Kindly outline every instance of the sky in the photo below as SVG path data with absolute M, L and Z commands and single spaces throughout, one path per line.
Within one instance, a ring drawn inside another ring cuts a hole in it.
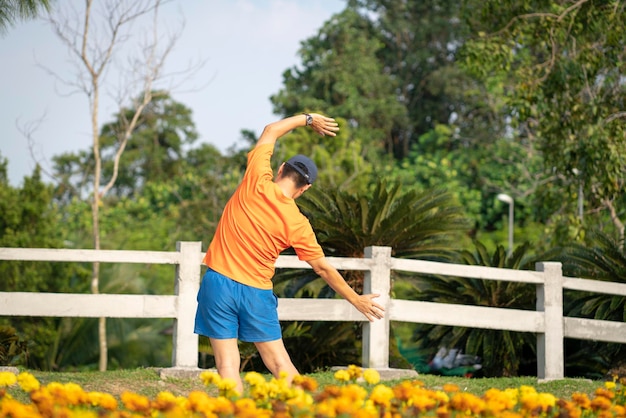
M 222 151 L 239 142 L 241 129 L 251 130 L 259 134 L 266 124 L 280 117 L 273 114 L 269 98 L 283 87 L 283 71 L 300 64 L 298 53 L 302 41 L 316 35 L 326 21 L 345 8 L 345 0 L 174 0 L 164 6 L 161 13 L 165 20 L 164 28 L 175 31 L 184 22 L 181 36 L 167 62 L 170 70 L 185 69 L 189 64 L 204 62 L 203 66 L 172 93 L 174 99 L 191 109 L 199 138 L 196 143 L 211 143 Z M 19 23 L 0 36 L 0 156 L 8 161 L 8 174 L 11 185 L 17 187 L 23 184 L 23 177 L 31 175 L 37 162 L 47 171 L 51 171 L 53 157 L 63 153 L 89 149 L 91 145 L 89 103 L 84 93 L 72 93 L 67 85 L 60 83 L 51 72 L 70 80 L 75 73 L 76 61 L 48 24 L 42 20 Z M 110 94 L 103 91 L 99 116 L 100 125 L 111 121 L 118 108 Z M 114 86 L 118 79 L 112 69 L 105 80 L 105 85 Z M 85 0 L 62 0 L 81 8 Z M 24 132 L 30 132 L 31 144 Z

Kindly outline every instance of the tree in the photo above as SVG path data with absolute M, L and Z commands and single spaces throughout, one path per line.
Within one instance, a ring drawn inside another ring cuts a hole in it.
M 92 0 L 86 0 L 82 15 L 68 8 L 65 16 L 54 14 L 49 18 L 55 33 L 68 48 L 75 59 L 78 73 L 75 80 L 57 76 L 61 81 L 85 95 L 89 102 L 91 127 L 92 150 L 94 163 L 92 181 L 91 200 L 93 243 L 96 250 L 101 248 L 100 225 L 100 210 L 102 199 L 114 186 L 118 177 L 121 158 L 138 123 L 142 113 L 152 100 L 156 82 L 164 81 L 162 73 L 165 60 L 178 39 L 176 35 L 170 38 L 163 49 L 159 49 L 160 40 L 157 29 L 158 13 L 161 4 L 160 0 L 129 1 L 96 3 Z M 105 77 L 109 68 L 121 59 L 122 47 L 130 38 L 131 25 L 140 23 L 141 19 L 149 16 L 153 17 L 153 26 L 148 38 L 138 51 L 129 51 L 128 83 L 118 90 L 118 103 L 121 109 L 126 109 L 124 103 L 130 100 L 129 91 L 141 91 L 138 100 L 131 101 L 134 112 L 120 111 L 111 175 L 107 179 L 103 178 L 102 144 L 99 132 L 99 117 L 100 93 L 106 82 Z M 100 318 L 99 325 L 100 356 L 99 370 L 107 370 L 106 318 Z M 91 289 L 93 293 L 99 293 L 99 263 L 93 263 Z
M 0 164 L 0 247 L 51 248 L 63 248 L 63 234 L 59 227 L 61 215 L 53 200 L 53 186 L 43 183 L 38 166 L 30 177 L 25 177 L 21 188 L 14 188 L 9 185 L 6 173 L 6 160 Z M 15 291 L 26 292 L 58 292 L 81 291 L 81 284 L 86 282 L 88 274 L 80 265 L 63 263 L 18 261 L 1 261 L 0 266 L 0 291 L 9 292 Z M 5 317 L 0 320 L 0 325 L 7 325 L 17 330 L 19 338 L 27 344 L 28 350 L 23 364 L 31 368 L 51 370 L 53 366 L 48 360 L 47 351 L 57 338 L 59 320 L 55 318 Z M 83 285 L 82 290 L 87 290 Z
M 354 135 L 362 140 L 365 145 L 363 149 L 369 160 L 376 160 L 377 153 L 386 149 L 391 150 L 394 140 L 394 126 L 406 124 L 407 117 L 405 107 L 397 100 L 397 83 L 386 71 L 376 54 L 385 46 L 375 37 L 371 23 L 352 8 L 347 8 L 323 26 L 318 35 L 303 42 L 300 51 L 302 58 L 302 69 L 295 67 L 286 71 L 283 75 L 284 88 L 271 98 L 276 113 L 291 114 L 309 109 L 318 111 L 346 119 L 354 129 Z
M 623 23 L 626 19 L 626 3 L 612 0 L 571 2 L 563 0 L 543 1 L 469 1 L 464 4 L 472 12 L 465 15 L 475 34 L 474 39 L 466 44 L 464 59 L 473 70 L 487 77 L 501 71 L 507 71 L 514 83 L 507 92 L 507 102 L 512 110 L 511 115 L 520 136 L 536 142 L 545 159 L 545 170 L 568 180 L 568 194 L 577 195 L 583 192 L 588 214 L 604 209 L 617 228 L 620 239 L 624 238 L 624 226 L 616 202 L 622 194 L 626 178 L 626 140 L 623 75 L 626 69 L 626 30 Z
M 15 25 L 17 20 L 24 20 L 37 18 L 42 12 L 50 12 L 50 0 L 0 0 L 0 34 L 6 33 L 9 27 Z

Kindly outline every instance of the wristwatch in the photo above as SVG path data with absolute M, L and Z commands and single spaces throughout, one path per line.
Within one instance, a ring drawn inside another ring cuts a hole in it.
M 311 125 L 313 121 L 313 117 L 309 114 L 305 113 L 306 119 L 306 126 L 310 126 Z

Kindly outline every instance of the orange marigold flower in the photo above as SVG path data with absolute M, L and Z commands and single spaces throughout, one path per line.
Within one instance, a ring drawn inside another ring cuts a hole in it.
M 453 395 L 449 403 L 450 407 L 455 410 L 463 412 L 467 414 L 471 414 L 478 415 L 484 411 L 486 406 L 485 401 L 476 396 L 475 395 L 463 392 L 460 392 Z
M 442 388 L 444 392 L 456 392 L 460 391 L 460 389 L 458 385 L 450 383 L 445 383 Z
M 597 388 L 595 391 L 595 395 L 599 397 L 604 397 L 608 399 L 612 399 L 615 397 L 615 393 L 613 391 L 600 387 L 602 388 Z
M 416 386 L 412 382 L 404 381 L 397 385 L 393 389 L 394 395 L 398 400 L 403 401 L 408 401 L 411 397 L 414 390 Z
M 612 404 L 610 399 L 607 398 L 603 396 L 601 396 L 594 398 L 591 402 L 591 409 L 592 409 L 597 412 L 603 410 L 608 410 L 610 409 Z
M 87 392 L 87 401 L 91 406 L 100 407 L 107 410 L 112 411 L 117 410 L 118 406 L 117 400 L 111 395 L 106 393 L 96 392 Z
M 210 416 L 212 409 L 210 403 L 212 399 L 208 394 L 202 391 L 193 391 L 189 393 L 187 398 L 188 402 L 187 406 L 190 411 L 203 413 L 206 416 Z
M 571 397 L 573 402 L 580 407 L 584 409 L 590 409 L 591 407 L 591 401 L 588 397 L 587 394 L 584 393 L 574 392 Z
M 133 412 L 144 413 L 149 413 L 151 409 L 151 405 L 150 400 L 146 397 L 132 392 L 124 391 L 121 395 L 121 400 L 125 407 L 127 409 Z
M 612 410 L 616 417 L 626 417 L 626 405 L 622 406 L 623 405 L 613 405 L 612 408 Z
M 212 399 L 211 404 L 212 402 L 213 410 L 218 415 L 222 414 L 225 415 L 234 414 L 234 406 L 233 402 L 223 396 L 219 396 L 219 397 Z
M 318 383 L 315 379 L 301 375 L 296 375 L 293 380 L 293 384 L 296 385 L 300 387 L 304 390 L 309 392 L 313 392 L 317 390 L 318 388 Z
M 3 417 L 35 418 L 45 416 L 40 414 L 40 413 L 34 405 L 25 405 L 15 399 L 5 398 L 0 402 L 0 416 Z

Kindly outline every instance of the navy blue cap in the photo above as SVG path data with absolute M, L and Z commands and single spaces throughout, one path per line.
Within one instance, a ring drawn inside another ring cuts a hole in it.
M 292 167 L 306 179 L 308 184 L 312 184 L 315 180 L 317 176 L 317 168 L 314 162 L 309 158 L 303 155 L 299 154 L 290 158 L 286 163 Z

